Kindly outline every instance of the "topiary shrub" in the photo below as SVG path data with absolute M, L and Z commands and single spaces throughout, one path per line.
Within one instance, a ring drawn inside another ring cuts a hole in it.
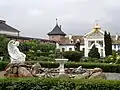
M 88 54 L 89 57 L 94 58 L 100 58 L 100 55 L 98 51 L 98 48 L 96 48 L 95 43 L 92 48 Z
M 76 51 L 65 51 L 67 52 L 63 52 L 63 57 L 69 59 L 69 61 L 76 61 L 74 62 L 80 61 L 80 60 L 82 57 L 82 52 Z

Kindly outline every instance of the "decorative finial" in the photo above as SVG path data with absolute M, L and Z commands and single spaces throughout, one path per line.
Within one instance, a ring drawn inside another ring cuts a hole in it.
M 99 20 L 95 20 L 94 30 L 95 29 L 100 29 L 101 28 L 99 24 L 98 25 Z
M 58 25 L 58 22 L 56 17 L 56 25 Z
M 95 25 L 98 25 L 99 20 L 95 20 Z

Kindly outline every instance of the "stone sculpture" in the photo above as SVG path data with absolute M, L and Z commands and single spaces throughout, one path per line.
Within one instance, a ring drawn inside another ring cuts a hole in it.
M 24 53 L 20 52 L 18 48 L 19 44 L 19 42 L 14 40 L 10 40 L 8 44 L 8 52 L 10 56 L 11 63 L 24 63 L 25 61 L 26 55 Z

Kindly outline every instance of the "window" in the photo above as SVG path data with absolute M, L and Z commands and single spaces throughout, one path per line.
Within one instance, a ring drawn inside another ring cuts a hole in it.
M 116 48 L 116 45 L 114 45 L 114 48 Z
M 120 50 L 120 45 L 118 45 L 118 50 Z
M 102 48 L 103 46 L 103 41 L 97 41 L 98 45 L 99 43 Z
M 69 51 L 72 51 L 72 48 L 69 48 Z
M 88 47 L 89 47 L 94 43 L 96 42 L 94 41 L 88 41 Z

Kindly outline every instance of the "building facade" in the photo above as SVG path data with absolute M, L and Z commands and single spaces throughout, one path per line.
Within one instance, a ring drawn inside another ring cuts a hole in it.
M 94 26 L 92 30 L 88 33 L 82 36 L 75 36 L 71 34 L 67 36 L 61 29 L 58 25 L 58 23 L 57 23 L 53 30 L 49 33 L 48 32 L 49 39 L 54 41 L 58 44 L 56 44 L 57 49 L 60 49 L 61 52 L 68 51 L 75 51 L 75 50 L 74 46 L 77 40 L 81 41 L 80 42 L 80 51 L 83 51 L 84 52 L 84 56 L 87 57 L 88 57 L 88 54 L 93 45 L 94 45 L 98 48 L 98 52 L 99 52 L 101 57 L 105 57 L 105 50 L 104 35 L 104 30 L 101 30 L 101 29 L 100 25 L 96 24 Z M 120 40 L 118 35 L 114 36 L 110 36 L 112 37 L 112 50 L 119 51 L 120 51 Z
M 88 54 L 90 50 L 93 46 L 94 45 L 98 48 L 98 52 L 99 52 L 101 57 L 105 57 L 105 50 L 104 37 L 104 33 L 101 29 L 101 28 L 97 23 L 93 28 L 93 30 L 85 35 L 84 36 L 84 41 L 85 51 L 84 56 L 87 57 L 88 57 Z
M 5 23 L 7 22 L 3 20 L 0 20 L 0 35 L 5 35 L 7 38 L 12 39 L 19 40 L 17 41 L 24 42 L 34 40 L 39 40 L 40 42 L 47 43 L 51 43 L 55 44 L 56 42 L 51 40 L 45 39 L 36 38 L 30 37 L 20 36 L 20 31 Z
M 0 20 L 0 34 L 8 35 L 15 36 L 19 36 L 20 31 L 12 27 L 5 23 L 7 22 L 3 20 Z

